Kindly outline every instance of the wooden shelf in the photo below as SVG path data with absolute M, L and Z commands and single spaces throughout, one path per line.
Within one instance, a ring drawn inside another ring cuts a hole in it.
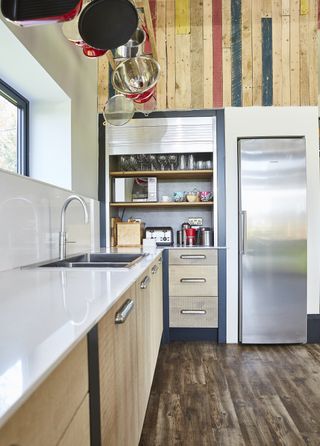
M 206 170 L 181 170 L 169 171 L 171 170 L 165 171 L 160 170 L 154 171 L 111 171 L 109 176 L 114 178 L 119 177 L 154 177 L 166 179 L 177 179 L 200 178 L 206 178 L 211 179 L 213 175 L 213 169 Z
M 212 201 L 210 202 L 128 202 L 110 203 L 110 207 L 124 208 L 125 207 L 151 207 L 149 208 L 156 207 L 187 207 L 185 208 L 192 207 L 210 207 L 214 206 Z

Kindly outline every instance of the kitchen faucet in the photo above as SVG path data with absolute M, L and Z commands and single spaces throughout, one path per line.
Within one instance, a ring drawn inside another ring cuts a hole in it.
M 65 219 L 66 211 L 70 203 L 74 200 L 76 200 L 80 202 L 82 206 L 84 211 L 85 223 L 86 225 L 89 221 L 89 219 L 87 205 L 83 198 L 77 195 L 70 195 L 65 201 L 62 208 L 61 213 L 61 223 L 59 237 L 59 255 L 60 259 L 64 259 L 66 256 L 66 240 L 65 223 Z

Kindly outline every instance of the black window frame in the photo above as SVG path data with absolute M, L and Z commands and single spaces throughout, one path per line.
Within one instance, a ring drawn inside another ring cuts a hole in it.
M 0 79 L 0 95 L 17 107 L 18 112 L 17 117 L 18 117 L 17 124 L 17 173 L 22 175 L 29 176 L 29 101 L 9 85 Z

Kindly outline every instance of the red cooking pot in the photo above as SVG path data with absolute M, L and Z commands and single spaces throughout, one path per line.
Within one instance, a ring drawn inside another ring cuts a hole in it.
M 127 95 L 125 96 L 131 99 L 136 103 L 140 103 L 140 104 L 148 102 L 153 96 L 154 95 L 155 87 L 152 88 L 142 93 L 138 94 Z
M 79 15 L 72 20 L 67 22 L 63 23 L 62 27 L 62 31 L 65 37 L 71 42 L 77 46 L 82 47 L 84 55 L 90 58 L 98 57 L 104 55 L 106 52 L 106 50 L 97 49 L 92 47 L 84 42 L 79 32 L 78 24 L 81 13 L 88 4 L 91 3 L 91 0 L 83 0 L 82 7 Z
M 99 57 L 105 54 L 106 52 L 106 50 L 97 49 L 90 46 L 86 44 L 84 44 L 80 46 L 82 46 L 83 54 L 86 56 L 90 58 Z
M 1 11 L 4 17 L 15 24 L 22 26 L 30 26 L 58 22 L 62 22 L 72 20 L 80 12 L 82 4 L 82 0 L 67 0 L 63 1 L 41 0 L 2 0 L 1 5 Z

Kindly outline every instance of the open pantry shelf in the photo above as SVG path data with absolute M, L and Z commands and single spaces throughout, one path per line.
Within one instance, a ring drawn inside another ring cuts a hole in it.
M 206 178 L 211 179 L 213 175 L 213 169 L 209 169 L 207 170 L 176 170 L 172 171 L 168 170 L 168 171 L 157 170 L 151 171 L 152 170 L 144 171 L 111 171 L 109 176 L 115 178 L 120 177 L 154 177 L 166 179 L 181 179 Z
M 193 207 L 210 207 L 214 206 L 212 201 L 208 202 L 128 202 L 110 203 L 110 207 L 122 208 L 127 207 L 181 207 L 186 207 L 184 208 Z

